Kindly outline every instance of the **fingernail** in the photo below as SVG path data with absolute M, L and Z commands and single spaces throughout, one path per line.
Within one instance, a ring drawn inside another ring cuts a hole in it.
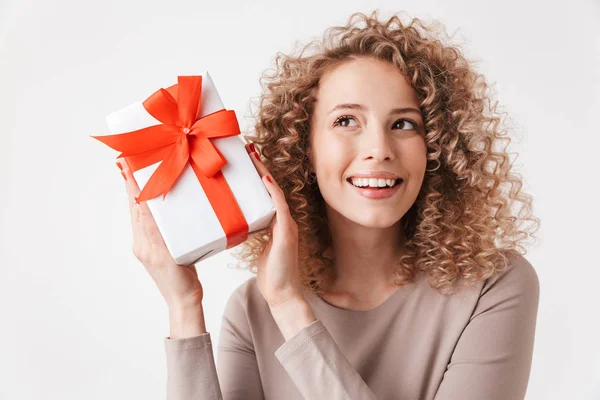
M 121 174 L 125 180 L 127 179 L 125 174 L 122 170 L 121 173 Z
M 121 171 L 122 169 L 122 167 L 119 162 L 116 162 L 116 164 Z
M 256 152 L 256 151 L 255 147 L 253 143 L 250 143 L 249 146 L 250 151 L 252 152 Z
M 252 154 L 254 154 L 255 158 L 259 160 L 260 160 L 259 155 L 256 151 L 252 151 Z
M 271 183 L 272 183 L 272 181 L 270 177 L 271 176 L 266 175 L 266 180 Z

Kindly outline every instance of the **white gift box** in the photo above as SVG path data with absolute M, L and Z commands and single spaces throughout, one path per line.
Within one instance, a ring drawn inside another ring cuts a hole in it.
M 178 265 L 190 265 L 206 259 L 226 249 L 227 239 L 224 231 L 198 179 L 189 163 L 188 163 L 164 200 L 162 195 L 146 201 L 169 251 Z M 249 233 L 268 227 L 275 213 L 275 208 L 265 187 L 245 148 L 241 135 L 228 137 L 209 139 L 228 161 L 221 170 L 248 224 Z M 111 134 L 120 134 L 160 124 L 162 124 L 143 108 L 142 100 L 109 114 L 106 119 Z M 202 72 L 201 117 L 225 108 L 207 71 Z M 159 162 L 132 173 L 138 185 L 142 190 L 160 163 Z M 153 92 L 160 87 L 155 86 Z

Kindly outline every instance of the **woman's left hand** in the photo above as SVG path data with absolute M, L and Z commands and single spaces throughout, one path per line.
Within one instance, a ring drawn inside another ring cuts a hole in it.
M 258 259 L 257 285 L 272 311 L 276 308 L 280 309 L 287 306 L 304 302 L 300 280 L 298 257 L 298 227 L 291 215 L 283 192 L 266 167 L 259 158 L 252 145 L 248 144 L 245 149 L 249 152 L 250 157 L 269 193 L 276 209 L 276 213 L 271 223 L 272 231 L 272 237 Z

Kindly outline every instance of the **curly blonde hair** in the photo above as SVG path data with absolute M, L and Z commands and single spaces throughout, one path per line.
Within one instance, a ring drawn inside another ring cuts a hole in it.
M 302 48 L 298 56 L 277 53 L 273 73 L 264 72 L 260 80 L 263 92 L 259 99 L 253 135 L 243 135 L 255 144 L 264 163 L 282 188 L 299 230 L 299 263 L 302 285 L 318 294 L 323 293 L 334 280 L 334 260 L 323 256 L 331 241 L 324 204 L 307 151 L 309 145 L 310 121 L 320 80 L 324 73 L 352 58 L 372 57 L 392 63 L 407 77 L 419 97 L 421 110 L 424 118 L 427 150 L 427 168 L 419 196 L 401 221 L 404 237 L 403 252 L 396 269 L 396 284 L 403 285 L 411 281 L 419 270 L 428 274 L 430 286 L 442 294 L 454 293 L 455 282 L 460 279 L 470 286 L 503 270 L 507 265 L 507 252 L 527 253 L 521 243 L 539 229 L 539 219 L 532 216 L 532 197 L 522 192 L 522 176 L 511 171 L 511 163 L 506 148 L 511 141 L 502 127 L 502 113 L 496 111 L 497 103 L 491 104 L 490 87 L 456 46 L 441 41 L 449 38 L 442 24 L 436 21 L 428 25 L 416 17 L 403 24 L 397 13 L 382 23 L 376 10 L 369 16 L 359 12 L 351 14 L 346 25 L 327 28 L 321 40 L 314 40 Z M 248 239 L 231 253 L 255 275 L 257 258 L 273 235 L 271 228 L 250 234 Z M 512 210 L 516 202 L 523 204 L 519 210 Z M 507 142 L 505 148 L 496 148 L 501 141 Z

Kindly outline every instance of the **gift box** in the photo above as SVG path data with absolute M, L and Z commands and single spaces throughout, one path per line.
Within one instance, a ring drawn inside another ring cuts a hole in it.
M 207 70 L 200 75 L 179 76 L 176 84 L 164 89 L 158 89 L 146 100 L 133 103 L 108 115 L 106 121 L 111 135 L 92 136 L 122 153 L 118 156 L 130 167 L 141 192 L 136 201 L 146 201 L 169 251 L 177 264 L 188 265 L 199 262 L 245 241 L 249 233 L 268 227 L 275 213 L 275 207 L 244 146 L 235 113 L 225 108 Z

